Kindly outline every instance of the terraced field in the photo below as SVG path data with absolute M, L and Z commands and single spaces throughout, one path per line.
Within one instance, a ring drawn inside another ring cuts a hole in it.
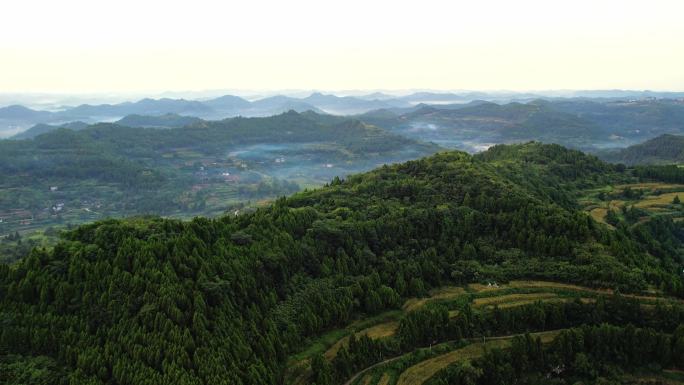
M 563 300 L 563 298 L 559 298 L 555 293 L 532 293 L 530 294 L 513 294 L 491 297 L 476 298 L 473 302 L 473 306 L 477 308 L 492 308 L 496 306 L 503 308 L 508 307 L 520 306 L 526 304 L 533 303 L 541 300 L 545 301 L 554 300 Z
M 642 200 L 635 204 L 635 207 L 644 208 L 661 208 L 664 206 L 666 207 L 672 204 L 673 200 L 677 197 L 684 198 L 684 192 L 674 192 L 670 193 L 665 193 L 658 195 L 650 196 Z
M 407 312 L 410 311 L 415 310 L 425 305 L 430 302 L 453 299 L 461 296 L 466 293 L 465 289 L 461 287 L 448 286 L 438 289 L 431 292 L 429 297 L 423 298 L 412 298 L 407 300 L 402 307 L 403 310 Z
M 603 207 L 598 207 L 590 210 L 589 212 L 592 218 L 597 222 L 602 223 L 608 225 L 606 221 L 605 223 L 605 218 L 608 211 L 608 209 Z
M 332 331 L 324 335 L 305 351 L 297 355 L 295 360 L 291 360 L 288 384 L 305 384 L 310 371 L 308 367 L 310 357 L 317 353 L 322 352 L 327 360 L 332 361 L 342 347 L 347 344 L 352 333 L 358 337 L 366 335 L 373 339 L 392 338 L 397 331 L 400 319 L 406 314 L 433 303 L 438 303 L 448 307 L 450 317 L 455 317 L 458 313 L 459 306 L 469 303 L 475 311 L 490 310 L 495 307 L 506 308 L 526 305 L 538 302 L 559 302 L 579 300 L 586 302 L 594 302 L 599 295 L 614 295 L 613 290 L 592 288 L 557 282 L 525 280 L 518 280 L 503 284 L 491 282 L 470 284 L 465 287 L 446 287 L 432 291 L 429 297 L 408 299 L 400 310 L 385 313 L 369 319 L 354 322 L 346 328 Z M 389 363 L 405 358 L 406 355 L 392 358 L 358 373 L 348 384 L 361 385 L 399 385 L 421 384 L 441 369 L 453 363 L 481 355 L 483 349 L 507 348 L 513 336 L 488 339 L 485 343 L 477 341 L 467 346 L 444 353 L 416 363 L 405 370 L 392 369 Z M 622 295 L 637 299 L 646 304 L 666 300 L 654 293 L 639 295 Z M 558 332 L 544 332 L 534 334 L 542 337 L 542 341 L 549 342 Z
M 391 377 L 390 376 L 388 373 L 383 373 L 378 384 L 379 385 L 389 385 Z
M 606 216 L 610 210 L 620 214 L 623 208 L 634 207 L 645 211 L 648 215 L 640 220 L 648 220 L 649 216 L 658 215 L 670 215 L 677 219 L 684 217 L 684 207 L 680 204 L 672 204 L 675 197 L 684 198 L 684 184 L 658 183 L 636 183 L 623 185 L 609 186 L 599 189 L 587 190 L 579 202 L 592 217 L 597 222 L 613 227 L 605 221 Z M 621 196 L 621 192 L 630 191 L 639 193 L 631 197 Z M 605 194 L 601 198 L 600 194 Z
M 398 321 L 389 321 L 372 326 L 355 333 L 355 336 L 359 337 L 366 335 L 373 339 L 385 338 L 394 335 L 399 326 Z M 338 341 L 327 350 L 324 355 L 327 359 L 332 360 L 340 349 L 347 344 L 349 340 L 349 336 L 346 336 Z
M 627 188 L 636 189 L 642 189 L 654 191 L 657 190 L 667 190 L 678 189 L 682 188 L 682 184 L 677 184 L 658 182 L 646 182 L 644 183 L 638 183 L 618 185 L 614 186 L 614 188 L 619 190 Z
M 506 336 L 508 337 L 495 338 L 485 342 L 473 343 L 465 347 L 421 362 L 410 367 L 401 374 L 396 385 L 421 385 L 439 371 L 454 363 L 479 357 L 483 355 L 487 350 L 496 349 L 504 349 L 510 346 L 514 336 Z M 551 332 L 534 333 L 532 336 L 541 338 L 542 343 L 550 343 L 561 331 L 549 331 Z

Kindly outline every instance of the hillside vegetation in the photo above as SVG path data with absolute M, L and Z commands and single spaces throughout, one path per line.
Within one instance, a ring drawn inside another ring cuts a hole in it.
M 477 156 L 451 151 L 331 181 L 326 187 L 298 193 L 250 213 L 189 221 L 153 218 L 102 221 L 71 230 L 53 249 L 37 249 L 13 266 L 0 265 L 0 375 L 5 382 L 67 384 L 272 384 L 289 383 L 342 384 L 363 369 L 394 356 L 404 369 L 430 357 L 464 347 L 483 336 L 503 336 L 565 328 L 552 342 L 534 335 L 500 345 L 513 349 L 511 366 L 506 366 L 506 350 L 481 356 L 469 369 L 476 384 L 505 384 L 526 376 L 541 378 L 561 362 L 573 370 L 559 374 L 560 379 L 593 378 L 607 373 L 607 364 L 627 368 L 648 365 L 684 368 L 684 328 L 676 329 L 684 319 L 681 302 L 684 292 L 681 224 L 666 216 L 630 226 L 609 227 L 594 220 L 576 200 L 588 189 L 635 178 L 626 170 L 564 147 L 532 143 L 497 147 Z M 487 286 L 522 279 L 573 284 L 570 288 L 548 284 L 540 289 L 511 282 L 499 301 L 473 301 L 487 296 Z M 325 333 L 347 328 L 334 336 L 347 339 L 333 355 L 324 356 L 328 342 L 306 354 L 300 354 Z M 255 133 L 248 119 L 243 127 L 239 120 L 228 125 L 199 127 L 206 135 L 227 130 Z M 132 141 L 111 141 L 134 155 L 155 129 Z M 456 383 L 450 369 L 430 376 L 436 383 Z M 89 135 L 108 136 L 117 131 L 107 126 L 93 129 Z M 349 152 L 364 148 L 365 141 L 351 141 Z M 366 330 L 384 322 L 397 322 L 396 326 Z M 351 323 L 375 317 L 377 321 L 350 327 Z M 289 137 L 311 134 L 294 128 Z M 586 293 L 572 294 L 573 286 L 582 286 Z M 432 294 L 437 302 L 416 303 Z M 416 298 L 406 310 L 401 308 L 407 298 Z M 360 130 L 362 126 L 350 123 L 345 129 Z M 387 384 L 393 377 L 377 373 Z M 464 288 L 433 291 L 446 286 Z M 476 294 L 461 298 L 465 290 Z M 329 135 L 341 135 L 338 127 Z
M 616 163 L 623 163 L 628 165 L 643 164 L 677 164 L 684 163 L 684 136 L 665 134 L 638 144 L 623 149 L 605 152 L 598 155 L 604 160 Z
M 439 147 L 402 137 L 356 120 L 323 117 L 314 113 L 302 114 L 291 112 L 267 118 L 237 118 L 220 121 L 206 121 L 176 116 L 165 116 L 146 119 L 133 116 L 125 120 L 131 124 L 160 126 L 180 120 L 187 122 L 189 126 L 164 129 L 129 127 L 118 124 L 102 123 L 75 130 L 59 128 L 28 140 L 0 140 L 0 236 L 17 232 L 27 233 L 50 226 L 82 223 L 108 217 L 150 214 L 186 217 L 197 215 L 211 216 L 241 209 L 244 204 L 289 194 L 309 186 L 320 186 L 336 176 L 371 169 L 385 163 L 401 161 L 434 153 Z

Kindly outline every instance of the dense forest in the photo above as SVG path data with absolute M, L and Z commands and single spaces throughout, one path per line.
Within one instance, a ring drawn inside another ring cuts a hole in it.
M 0 382 L 21 384 L 283 384 L 289 357 L 302 350 L 312 338 L 358 319 L 400 307 L 405 298 L 426 296 L 431 289 L 447 285 L 532 279 L 570 283 L 618 294 L 614 297 L 478 311 L 466 304 L 458 305 L 456 317 L 438 305 L 407 313 L 400 321 L 396 335 L 386 341 L 354 336 L 332 361 L 318 355 L 312 357 L 309 381 L 318 385 L 341 384 L 359 370 L 388 357 L 430 344 L 496 335 L 566 329 L 547 345 L 528 335 L 515 340 L 511 349 L 492 352 L 467 364 L 451 367 L 429 379 L 435 384 L 543 383 L 545 375 L 564 364 L 557 381 L 603 377 L 609 366 L 632 367 L 650 365 L 684 368 L 683 310 L 678 299 L 684 298 L 682 224 L 664 216 L 637 223 L 606 227 L 581 210 L 576 202 L 580 190 L 633 179 L 633 171 L 557 145 L 528 144 L 500 145 L 475 156 L 460 152 L 448 152 L 332 181 L 323 188 L 297 193 L 251 212 L 212 219 L 177 220 L 152 217 L 102 221 L 69 230 L 53 249 L 36 248 L 15 265 L 0 265 Z M 135 140 L 110 142 L 134 155 L 147 140 L 144 135 Z M 673 304 L 642 304 L 629 298 L 655 293 Z M 91 130 L 89 135 L 108 136 L 115 132 L 104 126 Z M 233 124 L 255 135 L 253 126 L 238 119 Z M 203 137 L 220 129 L 211 125 L 197 128 Z M 189 130 L 182 142 L 192 141 L 196 133 Z M 365 151 L 361 142 L 350 147 Z M 281 135 L 311 135 L 305 132 Z

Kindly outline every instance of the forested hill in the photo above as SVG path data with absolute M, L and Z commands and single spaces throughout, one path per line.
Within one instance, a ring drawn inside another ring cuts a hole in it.
M 20 231 L 22 235 L 52 226 L 65 226 L 111 217 L 147 214 L 189 217 L 197 215 L 216 216 L 237 205 L 274 198 L 297 191 L 302 187 L 321 186 L 336 175 L 345 175 L 372 169 L 382 164 L 400 162 L 432 154 L 440 149 L 437 145 L 416 141 L 352 119 L 291 111 L 275 116 L 260 118 L 235 118 L 218 121 L 207 121 L 171 115 L 149 118 L 132 116 L 117 124 L 102 123 L 76 129 L 57 128 L 27 140 L 0 140 L 0 237 Z M 169 127 L 183 122 L 189 124 L 182 127 Z
M 601 157 L 607 161 L 631 165 L 640 164 L 672 164 L 684 162 L 684 136 L 665 134 L 639 144 L 634 145 L 620 150 L 611 151 L 600 154 Z
M 452 151 L 342 179 L 335 179 L 325 188 L 298 193 L 252 213 L 215 219 L 198 218 L 188 222 L 153 218 L 104 221 L 74 229 L 52 250 L 35 250 L 15 266 L 0 265 L 0 377 L 21 382 L 23 372 L 35 374 L 24 383 L 87 384 L 282 384 L 288 356 L 301 350 L 309 340 L 332 328 L 344 326 L 357 317 L 399 307 L 402 298 L 424 295 L 433 287 L 519 278 L 545 279 L 636 292 L 648 290 L 683 297 L 680 225 L 662 217 L 640 224 L 609 229 L 567 203 L 579 189 L 597 186 L 605 179 L 618 180 L 628 177 L 622 169 L 561 147 L 532 144 L 496 147 L 478 157 Z M 557 196 L 535 186 L 557 186 L 567 191 Z M 317 384 L 341 383 L 346 378 L 322 376 Z M 510 177 L 515 168 L 526 170 L 525 178 Z

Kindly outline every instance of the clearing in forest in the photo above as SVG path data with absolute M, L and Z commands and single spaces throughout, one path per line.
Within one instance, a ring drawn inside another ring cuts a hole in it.
M 661 206 L 667 206 L 671 205 L 675 197 L 679 196 L 681 200 L 684 199 L 684 192 L 673 192 L 671 193 L 665 193 L 658 195 L 649 196 L 641 200 L 635 204 L 635 207 L 647 209 L 657 208 Z
M 644 183 L 640 183 L 628 184 L 614 186 L 614 190 L 621 190 L 629 188 L 632 189 L 639 189 L 655 191 L 658 190 L 663 190 L 680 189 L 684 188 L 684 185 L 680 184 L 676 184 L 657 182 L 648 182 Z
M 608 209 L 606 208 L 599 207 L 597 208 L 593 208 L 590 212 L 591 217 L 597 222 L 605 224 L 607 224 L 607 222 L 605 222 L 605 218 L 608 211 Z

